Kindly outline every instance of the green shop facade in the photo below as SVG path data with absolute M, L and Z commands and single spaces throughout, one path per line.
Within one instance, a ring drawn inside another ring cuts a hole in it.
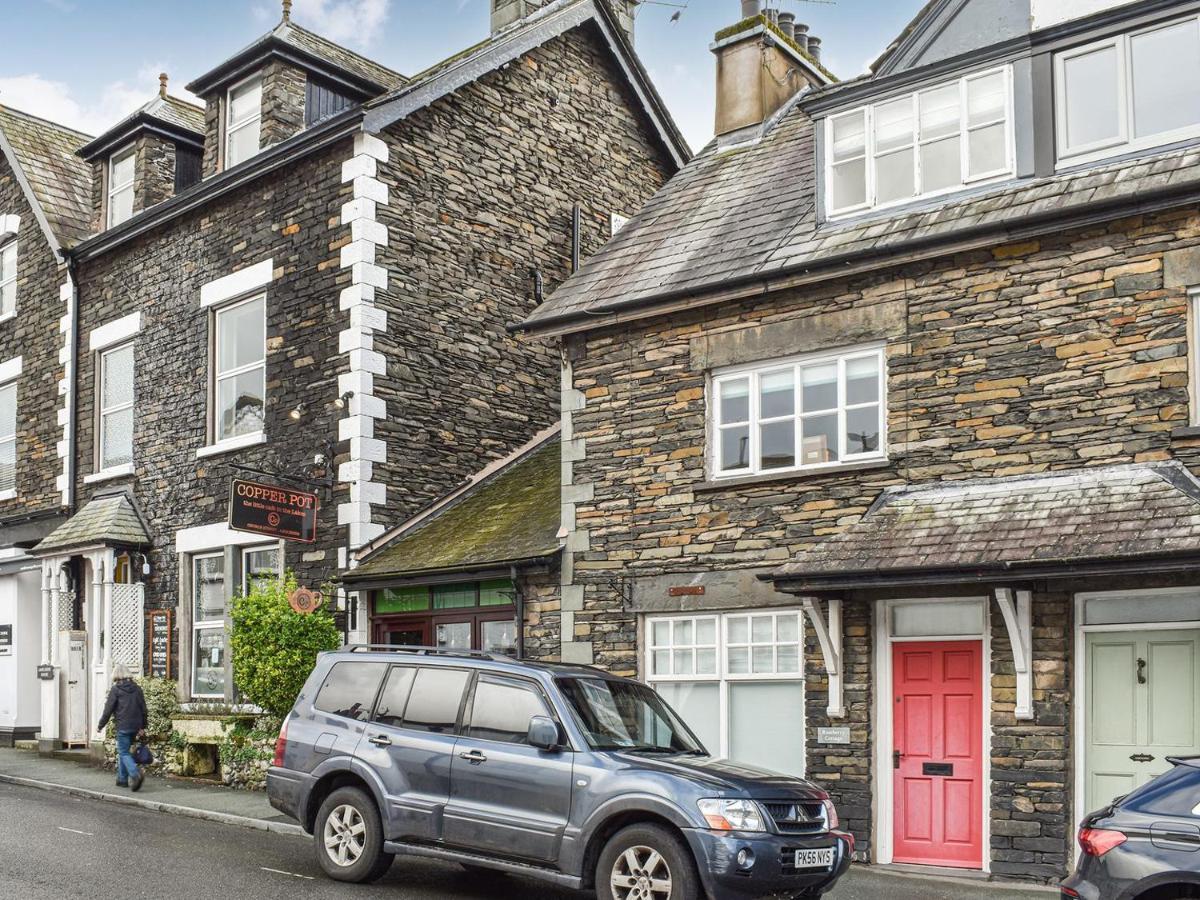
M 437 503 L 364 549 L 341 578 L 346 589 L 366 599 L 369 612 L 368 636 L 371 644 L 482 651 L 525 657 L 528 631 L 519 624 L 535 625 L 557 607 L 560 519 L 560 444 L 557 426 L 542 433 L 512 455 L 490 465 Z

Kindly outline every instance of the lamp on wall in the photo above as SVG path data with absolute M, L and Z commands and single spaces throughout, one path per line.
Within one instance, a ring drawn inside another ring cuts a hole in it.
M 335 400 L 335 407 L 340 410 L 346 408 L 355 395 L 355 391 L 347 391 Z
M 289 413 L 289 417 L 294 421 L 299 421 L 304 418 L 307 412 L 307 404 L 304 402 L 299 402 Z

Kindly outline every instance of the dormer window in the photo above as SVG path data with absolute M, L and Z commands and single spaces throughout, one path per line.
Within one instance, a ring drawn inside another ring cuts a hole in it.
M 112 155 L 109 161 L 107 205 L 107 225 L 111 228 L 131 218 L 134 210 L 135 148 L 131 146 Z
M 1121 35 L 1062 52 L 1055 57 L 1058 159 L 1064 165 L 1094 161 L 1122 153 L 1142 150 L 1200 136 L 1200 17 L 1193 17 Z
M 832 216 L 902 204 L 921 198 L 936 196 L 1013 175 L 1010 70 L 1006 67 L 964 77 L 956 81 L 836 115 L 827 119 L 825 188 L 827 213 Z
M 227 95 L 227 108 L 225 150 L 225 168 L 232 167 L 256 155 L 260 151 L 262 108 L 262 77 L 254 76 L 230 88 Z

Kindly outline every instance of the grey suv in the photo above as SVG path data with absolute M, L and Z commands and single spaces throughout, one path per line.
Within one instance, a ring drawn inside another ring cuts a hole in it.
M 601 900 L 687 900 L 704 897 L 816 897 L 829 890 L 849 865 L 854 839 L 841 831 L 829 795 L 809 782 L 714 759 L 657 693 L 635 681 L 585 667 L 528 663 L 477 653 L 450 653 L 423 648 L 357 647 L 321 655 L 280 736 L 267 784 L 271 804 L 314 834 L 317 859 L 325 872 L 339 881 L 364 882 L 379 878 L 401 853 L 525 875 L 573 888 L 595 888 Z

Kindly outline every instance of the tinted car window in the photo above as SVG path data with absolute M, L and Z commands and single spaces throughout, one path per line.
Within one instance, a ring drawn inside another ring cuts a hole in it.
M 326 677 L 313 704 L 317 710 L 362 721 L 367 721 L 386 667 L 386 663 L 356 662 L 342 662 L 334 665 Z
M 411 667 L 393 667 L 389 673 L 378 703 L 374 721 L 391 726 L 400 726 L 417 670 Z
M 403 720 L 403 726 L 410 729 L 438 733 L 454 733 L 462 697 L 469 678 L 468 671 L 430 667 L 418 670 Z
M 480 680 L 476 686 L 467 733 L 472 738 L 518 744 L 526 744 L 530 720 L 535 716 L 548 716 L 549 712 L 540 694 L 532 687 L 509 681 Z
M 1200 805 L 1200 768 L 1187 764 L 1180 764 L 1130 793 L 1118 804 L 1120 808 L 1149 814 L 1178 816 L 1191 818 L 1197 817 L 1193 811 Z

